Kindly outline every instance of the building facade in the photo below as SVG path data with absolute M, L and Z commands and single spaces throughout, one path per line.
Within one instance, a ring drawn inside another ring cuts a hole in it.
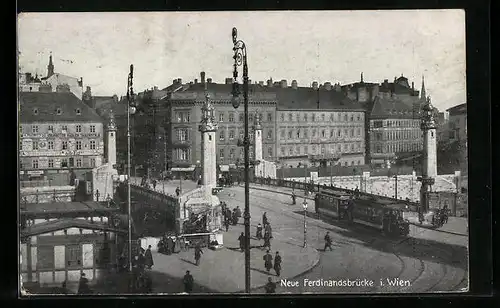
M 19 144 L 19 166 L 21 181 L 40 180 L 53 181 L 54 185 L 61 184 L 61 181 L 65 182 L 71 169 L 79 176 L 105 163 L 104 152 L 104 136 L 105 132 L 103 122 L 99 116 L 72 93 L 44 92 L 27 92 L 20 93 Z
M 465 103 L 453 107 L 448 109 L 449 116 L 448 129 L 448 141 L 456 141 L 467 142 L 467 104 Z

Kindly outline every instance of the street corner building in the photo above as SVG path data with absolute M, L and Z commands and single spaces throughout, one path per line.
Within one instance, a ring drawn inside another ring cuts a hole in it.
M 33 293 L 43 293 L 44 288 L 62 286 L 63 282 L 69 290 L 76 292 L 78 280 L 83 272 L 91 284 L 96 284 L 108 274 L 111 269 L 116 267 L 118 257 L 124 244 L 127 230 L 121 227 L 117 219 L 118 208 L 109 207 L 106 202 L 83 202 L 21 203 L 20 239 L 21 269 L 22 288 Z

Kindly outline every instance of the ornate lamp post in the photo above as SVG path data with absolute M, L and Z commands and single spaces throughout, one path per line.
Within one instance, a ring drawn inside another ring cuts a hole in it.
M 131 63 L 130 68 L 130 72 L 128 77 L 127 96 L 128 105 L 127 112 L 127 170 L 127 197 L 128 219 L 128 253 L 129 271 L 132 272 L 132 243 L 131 220 L 131 188 L 130 184 L 131 176 L 131 150 L 130 119 L 130 115 L 135 113 L 136 109 L 134 100 L 133 83 L 133 66 Z
M 306 214 L 308 206 L 306 198 L 305 197 L 303 202 L 304 218 L 304 238 L 303 247 L 306 248 L 307 246 L 307 233 L 306 218 Z
M 232 101 L 232 105 L 236 110 L 240 104 L 239 97 L 240 93 L 239 89 L 239 85 L 237 81 L 238 73 L 237 67 L 243 65 L 243 86 L 244 108 L 244 138 L 243 142 L 244 150 L 244 168 L 245 190 L 245 208 L 244 213 L 245 235 L 245 289 L 246 293 L 250 293 L 250 222 L 249 199 L 249 135 L 248 102 L 248 77 L 247 52 L 245 43 L 241 40 L 237 40 L 237 29 L 233 27 L 232 31 L 233 49 L 234 53 L 233 88 L 232 92 L 233 96 Z

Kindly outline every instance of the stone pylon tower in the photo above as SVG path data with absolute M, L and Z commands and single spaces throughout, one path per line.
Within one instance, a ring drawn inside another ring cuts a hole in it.
M 51 51 L 49 58 L 49 63 L 47 67 L 48 71 L 47 69 L 47 78 L 52 76 L 53 74 L 54 76 L 54 67 L 52 57 L 52 53 Z
M 202 115 L 201 124 L 199 125 L 199 129 L 202 139 L 201 146 L 202 160 L 201 158 L 202 174 L 202 184 L 205 188 L 205 193 L 207 198 L 211 198 L 212 188 L 216 187 L 217 183 L 216 174 L 216 138 L 217 124 L 214 113 L 214 108 L 210 101 L 210 97 L 207 91 L 205 93 L 205 101 L 202 110 Z
M 263 166 L 264 160 L 263 162 L 262 145 L 262 131 L 261 120 L 258 112 L 255 116 L 254 129 L 254 159 L 257 163 L 258 160 L 260 163 L 254 167 L 256 177 L 261 177 L 265 176 L 263 173 Z
M 433 113 L 433 107 L 431 103 L 430 97 L 428 97 L 422 109 L 421 128 L 423 135 L 423 148 L 424 154 L 422 175 L 419 179 L 422 183 L 420 194 L 421 206 L 425 213 L 428 209 L 428 199 L 427 194 L 434 183 L 437 175 L 437 158 L 436 125 Z
M 107 162 L 112 166 L 116 164 L 116 132 L 117 130 L 114 115 L 112 111 L 110 112 L 109 121 L 106 130 L 107 134 L 106 139 L 107 158 Z

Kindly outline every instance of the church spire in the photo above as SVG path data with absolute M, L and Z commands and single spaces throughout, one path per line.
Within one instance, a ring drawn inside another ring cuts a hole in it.
M 361 72 L 361 83 L 363 83 L 364 82 L 363 77 L 363 72 Z
M 421 91 L 420 95 L 421 94 L 420 98 L 423 100 L 426 100 L 426 93 L 424 80 L 424 76 L 422 74 L 422 86 Z
M 54 74 L 54 67 L 52 57 L 52 52 L 50 52 L 49 61 L 49 63 L 47 67 L 48 69 L 47 78 L 50 77 Z

